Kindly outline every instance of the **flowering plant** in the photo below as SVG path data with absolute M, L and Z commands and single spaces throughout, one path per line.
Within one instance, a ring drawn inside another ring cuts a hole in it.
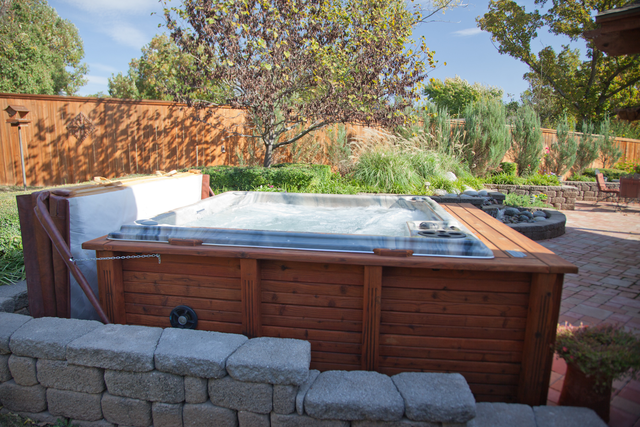
M 607 325 L 601 325 L 593 327 L 566 325 L 564 326 L 559 325 L 554 349 L 560 357 L 568 363 L 573 364 L 586 375 L 595 377 L 598 385 L 604 385 L 629 373 L 635 378 L 640 371 L 640 338 L 632 333 L 626 331 L 619 326 Z

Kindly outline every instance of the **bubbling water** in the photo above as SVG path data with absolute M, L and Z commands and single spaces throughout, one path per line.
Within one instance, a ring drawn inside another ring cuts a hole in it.
M 280 231 L 306 232 L 344 234 L 379 235 L 400 237 L 409 236 L 406 221 L 422 221 L 436 219 L 422 211 L 397 208 L 383 208 L 378 206 L 360 207 L 322 207 L 284 204 L 267 203 L 238 206 L 210 216 L 180 225 L 188 226 Z

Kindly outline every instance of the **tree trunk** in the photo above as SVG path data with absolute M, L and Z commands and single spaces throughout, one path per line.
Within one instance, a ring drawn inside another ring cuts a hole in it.
M 263 166 L 267 168 L 271 166 L 273 158 L 273 144 L 271 143 L 265 143 L 265 150 Z

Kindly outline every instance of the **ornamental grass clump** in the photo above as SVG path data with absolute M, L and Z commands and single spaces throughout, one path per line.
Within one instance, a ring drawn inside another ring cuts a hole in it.
M 640 337 L 617 326 L 607 325 L 601 325 L 593 327 L 564 325 L 559 327 L 554 348 L 558 355 L 565 360 L 568 364 L 572 364 L 585 374 L 595 378 L 597 385 L 603 387 L 610 385 L 612 381 L 629 374 L 636 379 L 640 370 Z

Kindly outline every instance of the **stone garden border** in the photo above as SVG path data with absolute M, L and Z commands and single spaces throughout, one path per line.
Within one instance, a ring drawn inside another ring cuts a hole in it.
M 567 182 L 568 185 L 554 186 L 515 185 L 497 184 L 484 184 L 485 189 L 496 191 L 506 194 L 514 193 L 518 195 L 528 195 L 547 194 L 547 203 L 559 210 L 574 210 L 576 201 L 578 196 L 578 189 Z
M 565 234 L 566 228 L 566 216 L 559 211 L 542 209 L 545 213 L 547 217 L 546 221 L 531 223 L 505 224 L 529 238 L 533 240 L 545 240 L 554 238 Z M 482 207 L 483 211 L 493 210 L 505 207 L 504 206 L 496 205 Z M 540 210 L 533 208 L 534 209 L 524 208 L 531 211 Z

